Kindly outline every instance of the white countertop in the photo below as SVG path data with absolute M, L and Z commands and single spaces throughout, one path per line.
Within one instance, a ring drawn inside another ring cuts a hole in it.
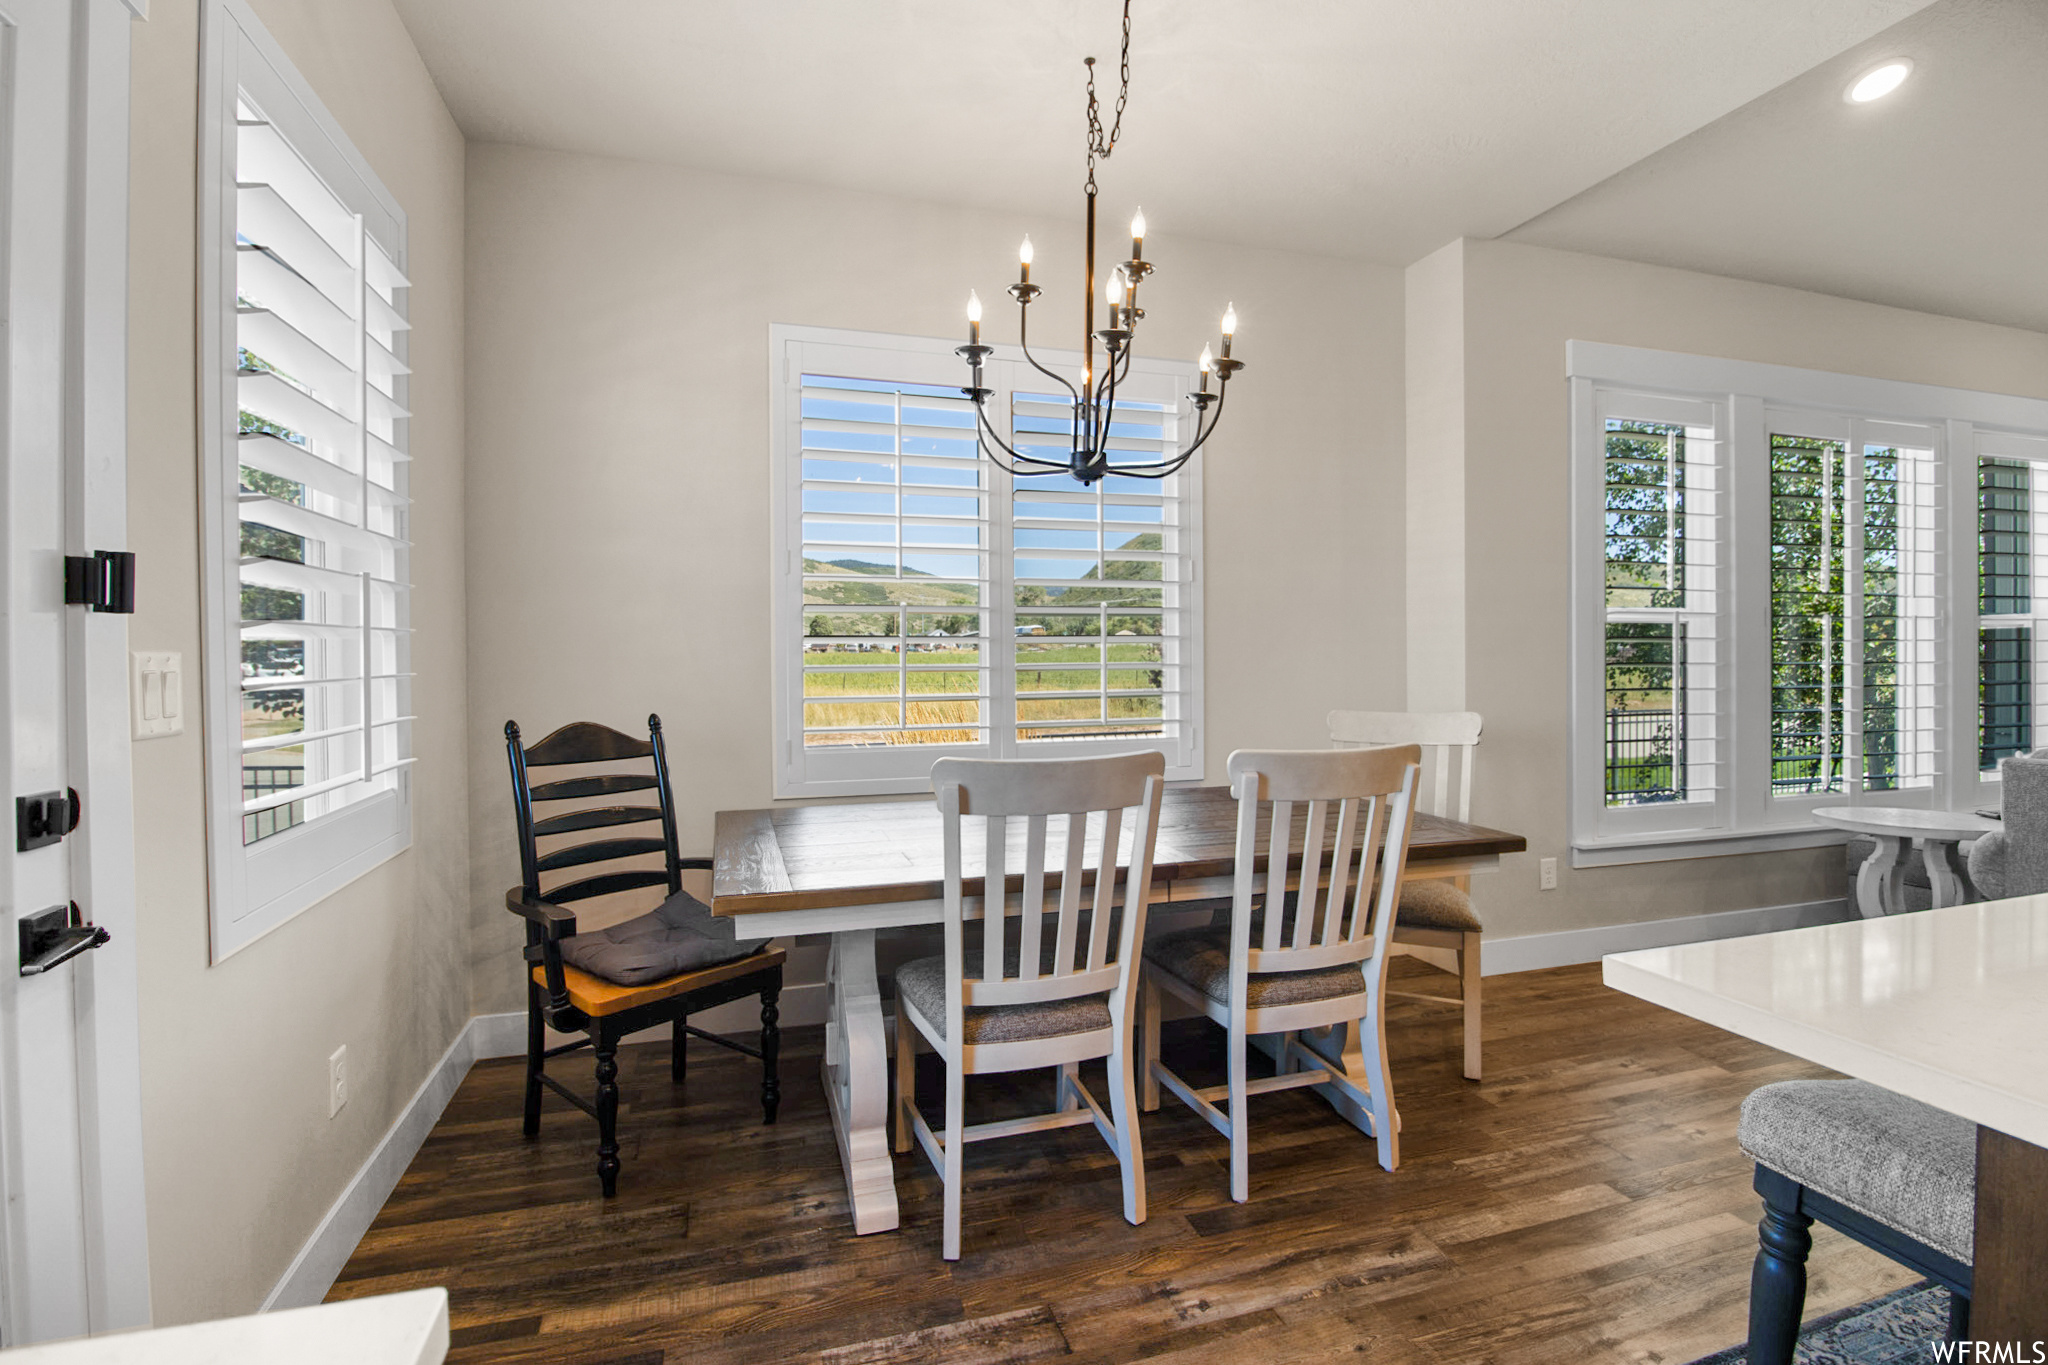
M 1606 956 L 1605 984 L 1753 1040 L 1879 1085 L 2029 1142 L 2048 1147 L 2048 894 Z
M 6 1365 L 440 1365 L 450 1344 L 447 1290 L 435 1288 L 323 1304 L 312 1307 L 12 1349 L 0 1354 Z

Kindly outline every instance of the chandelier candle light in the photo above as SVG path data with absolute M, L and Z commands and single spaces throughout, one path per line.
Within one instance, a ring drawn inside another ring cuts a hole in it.
M 1130 3 L 1124 0 L 1121 85 L 1112 126 L 1104 136 L 1094 84 L 1094 57 L 1084 59 L 1089 71 L 1087 107 L 1089 134 L 1086 200 L 1083 375 L 1080 389 L 1032 357 L 1027 340 L 1028 307 L 1044 291 L 1030 279 L 1034 250 L 1028 235 L 1019 247 L 1020 279 L 1007 290 L 1019 306 L 1019 345 L 1027 362 L 1067 391 L 1075 413 L 1067 460 L 1050 460 L 1019 452 L 999 436 L 987 416 L 987 402 L 994 392 L 983 384 L 983 364 L 995 348 L 981 342 L 981 301 L 973 291 L 968 302 L 969 342 L 955 350 L 970 365 L 971 385 L 960 390 L 976 404 L 978 449 L 1013 475 L 1067 474 L 1086 487 L 1110 474 L 1163 480 L 1186 464 L 1211 435 L 1220 420 L 1228 382 L 1244 363 L 1231 357 L 1237 319 L 1233 305 L 1223 314 L 1219 357 L 1205 346 L 1201 356 L 1199 390 L 1187 396 L 1195 408 L 1195 439 L 1172 458 L 1154 462 L 1110 464 L 1109 439 L 1118 386 L 1130 371 L 1136 327 L 1146 313 L 1138 304 L 1138 288 L 1154 267 L 1142 257 L 1146 223 L 1142 208 L 1132 217 L 1130 258 L 1112 269 L 1103 291 L 1108 311 L 1106 328 L 1095 329 L 1096 162 L 1112 155 L 1129 91 Z M 1101 378 L 1094 377 L 1096 341 L 1102 342 L 1106 357 Z M 988 447 L 990 442 L 1008 458 L 1008 463 Z

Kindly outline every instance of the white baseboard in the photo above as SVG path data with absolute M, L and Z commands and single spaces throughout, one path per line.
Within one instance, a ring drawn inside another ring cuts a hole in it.
M 1847 920 L 1855 916 L 1846 899 L 1834 899 L 1505 938 L 1486 937 L 1482 950 L 1483 973 L 1488 976 L 1597 961 L 1609 953 L 1734 937 Z
M 319 1305 L 423 1144 L 472 1065 L 479 1018 L 472 1018 L 445 1052 L 347 1186 L 262 1304 L 263 1311 Z

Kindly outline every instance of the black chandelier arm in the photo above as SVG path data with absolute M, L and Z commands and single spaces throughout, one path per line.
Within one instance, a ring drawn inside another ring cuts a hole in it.
M 1109 434 L 1119 376 L 1118 355 L 1112 354 L 1106 361 L 1104 378 L 1096 384 L 1095 401 L 1091 409 L 1092 426 L 1089 438 L 1089 453 L 1099 456 L 1104 474 L 1109 473 Z
M 1206 427 L 1202 426 L 1202 418 L 1198 414 L 1198 435 L 1191 445 L 1171 460 L 1147 466 L 1131 466 L 1117 467 L 1114 472 L 1121 477 L 1134 477 L 1159 480 L 1169 477 L 1186 465 L 1214 431 L 1219 421 L 1227 393 L 1227 389 L 1218 393 L 1213 412 L 1209 414 Z
M 983 400 L 976 398 L 974 404 L 978 419 L 977 430 L 977 444 L 983 455 L 1013 475 L 1028 474 L 1035 471 L 1022 470 L 1010 465 L 1005 464 L 988 449 L 987 441 L 992 441 L 1014 461 L 1038 465 L 1049 471 L 1063 470 L 1068 466 L 1021 453 L 1004 443 L 987 420 Z M 987 440 L 982 439 L 985 431 Z
M 1077 409 L 1082 401 L 1079 393 L 1072 384 L 1063 377 L 1037 361 L 1030 351 L 1026 337 L 1026 306 L 1020 302 L 1019 327 L 1019 344 L 1026 360 L 1032 367 L 1064 388 Z

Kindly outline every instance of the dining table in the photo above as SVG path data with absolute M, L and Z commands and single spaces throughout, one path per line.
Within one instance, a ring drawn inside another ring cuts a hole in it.
M 1976 1125 L 1977 1153 L 1971 1332 L 1976 1341 L 2048 1343 L 2048 895 L 2036 895 L 1611 955 L 1602 964 L 1606 985 L 1968 1120 Z M 1998 1358 L 2030 1360 L 2048 1358 L 2045 1352 Z
M 881 933 L 943 923 L 944 868 L 941 819 L 933 798 L 920 797 L 717 812 L 711 908 L 733 918 L 735 933 L 749 938 L 828 934 L 824 1090 L 845 1173 L 854 1229 L 862 1234 L 895 1228 L 898 1215 L 888 1124 L 887 1033 L 877 969 L 877 938 Z M 1162 795 L 1148 903 L 1154 909 L 1198 906 L 1232 894 L 1238 804 L 1226 786 L 1168 786 Z M 1526 850 L 1521 835 L 1418 813 L 1414 820 L 1403 877 L 1457 879 L 1497 866 L 1500 855 Z M 981 897 L 981 840 L 966 839 L 963 897 Z M 1263 873 L 1268 822 L 1261 821 L 1254 865 Z M 1128 870 L 1131 822 L 1126 820 L 1118 867 Z M 1008 875 L 1004 890 L 1022 893 L 1022 873 Z M 1366 1117 L 1346 1112 L 1361 1127 Z M 1301 874 L 1291 862 L 1289 880 Z

